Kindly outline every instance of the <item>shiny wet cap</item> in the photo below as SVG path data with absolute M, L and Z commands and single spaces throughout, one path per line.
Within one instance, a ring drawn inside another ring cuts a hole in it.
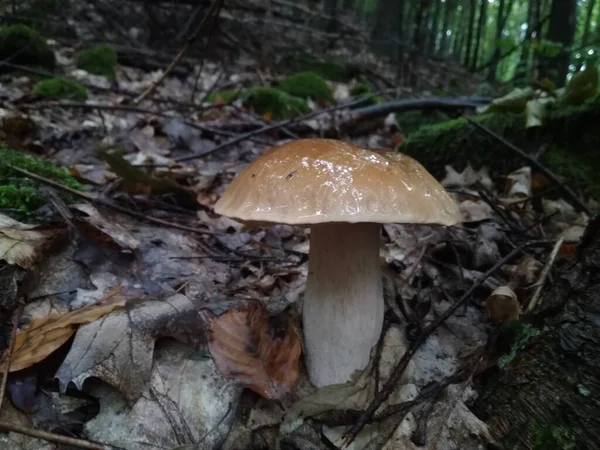
M 246 222 L 283 223 L 297 225 L 306 225 L 327 222 L 364 222 L 429 224 L 452 225 L 458 222 L 461 216 L 457 206 L 445 190 L 422 165 L 409 156 L 383 149 L 366 149 L 341 141 L 329 139 L 299 139 L 271 149 L 243 169 L 231 183 L 213 208 L 216 213 Z

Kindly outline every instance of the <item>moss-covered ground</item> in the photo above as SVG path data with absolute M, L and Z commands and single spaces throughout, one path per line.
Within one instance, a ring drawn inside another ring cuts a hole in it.
M 53 70 L 55 63 L 55 57 L 54 53 L 45 40 L 36 30 L 28 26 L 21 24 L 16 24 L 0 28 L 0 59 L 9 61 L 14 64 L 37 66 L 42 67 L 49 70 Z
M 494 131 L 526 152 L 533 153 L 546 149 L 541 161 L 557 174 L 581 184 L 588 194 L 600 200 L 600 178 L 596 174 L 600 172 L 600 99 L 596 98 L 577 106 L 556 108 L 551 111 L 541 127 L 525 129 L 525 117 L 523 113 L 483 114 L 473 119 Z M 527 163 L 514 152 L 497 140 L 483 132 L 462 118 L 422 126 L 412 133 L 398 150 L 417 158 L 437 177 L 444 175 L 444 165 L 451 164 L 461 171 L 468 162 L 475 167 L 488 166 L 495 174 L 505 174 Z
M 67 99 L 79 101 L 85 101 L 88 96 L 87 88 L 77 81 L 61 77 L 55 77 L 37 82 L 32 89 L 32 94 L 47 98 L 56 100 L 63 99 Z
M 82 51 L 78 54 L 75 61 L 78 68 L 82 69 L 92 74 L 103 75 L 109 79 L 114 79 L 116 76 L 117 54 L 115 50 L 112 46 L 106 44 L 102 44 Z

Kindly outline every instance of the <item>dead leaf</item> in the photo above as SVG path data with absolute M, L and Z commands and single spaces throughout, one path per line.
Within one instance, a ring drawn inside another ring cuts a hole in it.
M 23 331 L 17 333 L 14 344 L 13 352 L 9 371 L 12 372 L 25 369 L 41 361 L 64 344 L 75 333 L 77 325 L 89 323 L 94 321 L 116 309 L 123 307 L 125 303 L 125 298 L 118 295 L 118 292 L 112 292 L 103 302 L 61 315 L 53 315 L 39 319 L 33 319 Z M 6 350 L 0 360 L 0 365 L 5 364 Z
M 506 176 L 506 187 L 508 198 L 521 198 L 519 199 L 530 197 L 532 192 L 532 182 L 531 167 L 525 166 L 512 172 Z
M 521 306 L 514 291 L 508 286 L 500 286 L 493 291 L 486 301 L 486 306 L 490 322 L 498 325 L 502 325 L 514 320 L 518 320 L 521 312 Z
M 63 241 L 66 236 L 66 229 L 46 226 L 38 226 L 24 224 L 0 213 L 0 258 L 11 264 L 15 264 L 25 269 L 29 269 L 39 263 L 43 257 L 45 253 L 56 249 Z
M 206 341 L 205 329 L 194 305 L 187 297 L 178 294 L 168 298 L 157 300 L 151 299 L 130 305 L 125 309 L 114 311 L 100 321 L 96 321 L 79 328 L 68 354 L 56 374 L 62 390 L 72 381 L 79 390 L 88 377 L 97 377 L 121 391 L 131 405 L 136 402 L 150 380 L 155 338 L 168 336 L 198 346 Z
M 299 360 L 301 352 L 301 344 L 298 334 L 289 323 L 273 328 L 273 321 L 269 319 L 267 311 L 262 304 L 256 302 L 241 308 L 233 309 L 212 320 L 210 326 L 209 349 L 217 367 L 222 374 L 268 399 L 281 399 L 294 391 L 299 372 Z

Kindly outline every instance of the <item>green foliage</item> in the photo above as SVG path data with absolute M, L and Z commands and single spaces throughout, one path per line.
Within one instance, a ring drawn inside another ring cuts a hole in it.
M 416 131 L 421 127 L 427 125 L 431 125 L 446 122 L 446 116 L 438 111 L 434 110 L 430 111 L 424 111 L 416 110 L 414 111 L 408 111 L 396 113 L 396 122 L 398 123 L 403 134 L 407 137 Z
M 238 89 L 230 90 L 216 91 L 211 93 L 207 96 L 206 101 L 212 103 L 221 102 L 227 104 L 237 99 L 243 91 Z
M 266 114 L 270 114 L 273 119 L 285 119 L 295 117 L 309 111 L 308 107 L 306 103 L 303 99 L 293 96 L 276 88 L 268 87 L 256 87 L 245 90 L 241 97 L 245 105 L 249 106 L 257 113 L 262 115 Z
M 114 79 L 116 76 L 117 54 L 112 46 L 106 44 L 102 44 L 82 51 L 78 54 L 75 62 L 78 67 L 92 74 L 103 75 L 110 79 Z
M 311 98 L 315 101 L 322 104 L 328 104 L 333 103 L 333 95 L 331 90 L 326 81 L 320 76 L 313 72 L 308 71 L 297 73 L 286 78 L 278 83 L 277 88 L 293 96 L 306 99 Z
M 40 81 L 35 84 L 32 90 L 32 94 L 52 99 L 70 99 L 78 101 L 85 101 L 88 96 L 88 92 L 85 86 L 74 80 L 61 77 L 57 77 Z
M 552 426 L 547 428 L 536 430 L 533 437 L 533 450 L 572 450 L 576 448 L 576 442 L 575 437 L 571 431 L 565 427 L 561 426 Z
M 43 37 L 34 29 L 25 25 L 17 24 L 0 28 L 0 59 L 9 61 L 15 64 L 38 66 L 53 70 L 55 63 L 55 56 Z
M 529 324 L 525 324 L 518 322 L 512 322 L 508 325 L 516 330 L 516 334 L 515 341 L 514 341 L 509 353 L 501 357 L 498 362 L 498 366 L 502 369 L 506 368 L 511 361 L 515 358 L 518 352 L 526 346 L 529 341 L 540 333 L 540 330 L 535 328 Z
M 0 146 L 0 208 L 10 209 L 27 216 L 48 202 L 46 199 L 38 193 L 37 187 L 31 180 L 27 179 L 20 173 L 10 167 L 17 167 L 56 181 L 71 188 L 80 190 L 84 188 L 64 169 L 56 166 L 37 157 L 28 155 L 23 152 Z

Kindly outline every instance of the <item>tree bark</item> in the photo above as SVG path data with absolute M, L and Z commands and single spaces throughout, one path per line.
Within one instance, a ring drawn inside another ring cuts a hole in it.
M 471 0 L 469 9 L 468 30 L 466 40 L 466 45 L 464 63 L 464 67 L 470 67 L 471 57 L 471 51 L 474 31 L 476 11 L 476 0 Z
M 444 12 L 442 24 L 440 41 L 439 50 L 439 54 L 444 54 L 447 52 L 447 48 L 448 38 L 447 33 L 450 21 L 451 12 L 453 11 L 454 7 L 455 0 L 447 0 L 444 4 Z
M 496 75 L 498 63 L 500 59 L 500 42 L 502 38 L 502 34 L 504 27 L 504 19 L 503 21 L 504 14 L 505 0 L 500 0 L 499 3 L 497 16 L 496 21 L 496 28 L 494 48 L 494 52 L 490 64 L 490 68 L 487 77 L 487 82 L 492 82 L 496 81 Z
M 480 13 L 477 28 L 477 32 L 475 46 L 473 54 L 473 58 L 471 64 L 471 70 L 474 71 L 476 70 L 481 40 L 485 38 L 486 26 L 486 22 L 487 8 L 488 0 L 481 0 Z
M 582 449 L 591 450 L 600 449 L 598 434 L 600 427 L 600 329 L 600 213 L 590 222 L 573 261 L 555 263 L 555 276 L 553 284 L 547 288 L 539 311 L 532 320 L 532 325 L 539 329 L 539 334 L 531 339 L 525 348 L 518 351 L 516 356 L 504 370 L 498 370 L 489 377 L 474 407 L 475 412 L 489 425 L 493 436 L 507 448 L 516 450 L 538 448 Z
M 432 20 L 431 20 L 428 34 L 427 47 L 428 54 L 434 54 L 437 46 L 438 34 L 438 27 L 440 15 L 443 3 L 439 0 L 434 0 L 434 4 L 432 14 Z
M 577 0 L 552 0 L 550 19 L 547 36 L 547 40 L 560 44 L 562 47 L 557 56 L 553 57 L 545 56 L 543 68 L 546 73 L 540 74 L 555 81 L 558 86 L 564 85 L 570 61 L 570 48 L 573 43 L 575 31 L 577 7 Z
M 396 40 L 398 28 L 401 28 L 403 24 L 399 20 L 401 17 L 399 10 L 401 6 L 400 2 L 393 0 L 380 0 L 376 15 L 376 20 L 375 25 L 372 31 L 372 36 L 375 41 L 375 48 L 383 54 L 390 56 L 394 62 L 397 62 L 397 56 L 398 56 Z
M 595 5 L 595 0 L 589 0 L 588 10 L 587 10 L 582 37 L 581 45 L 584 46 L 588 44 L 592 17 Z M 596 25 L 600 28 L 600 24 Z

